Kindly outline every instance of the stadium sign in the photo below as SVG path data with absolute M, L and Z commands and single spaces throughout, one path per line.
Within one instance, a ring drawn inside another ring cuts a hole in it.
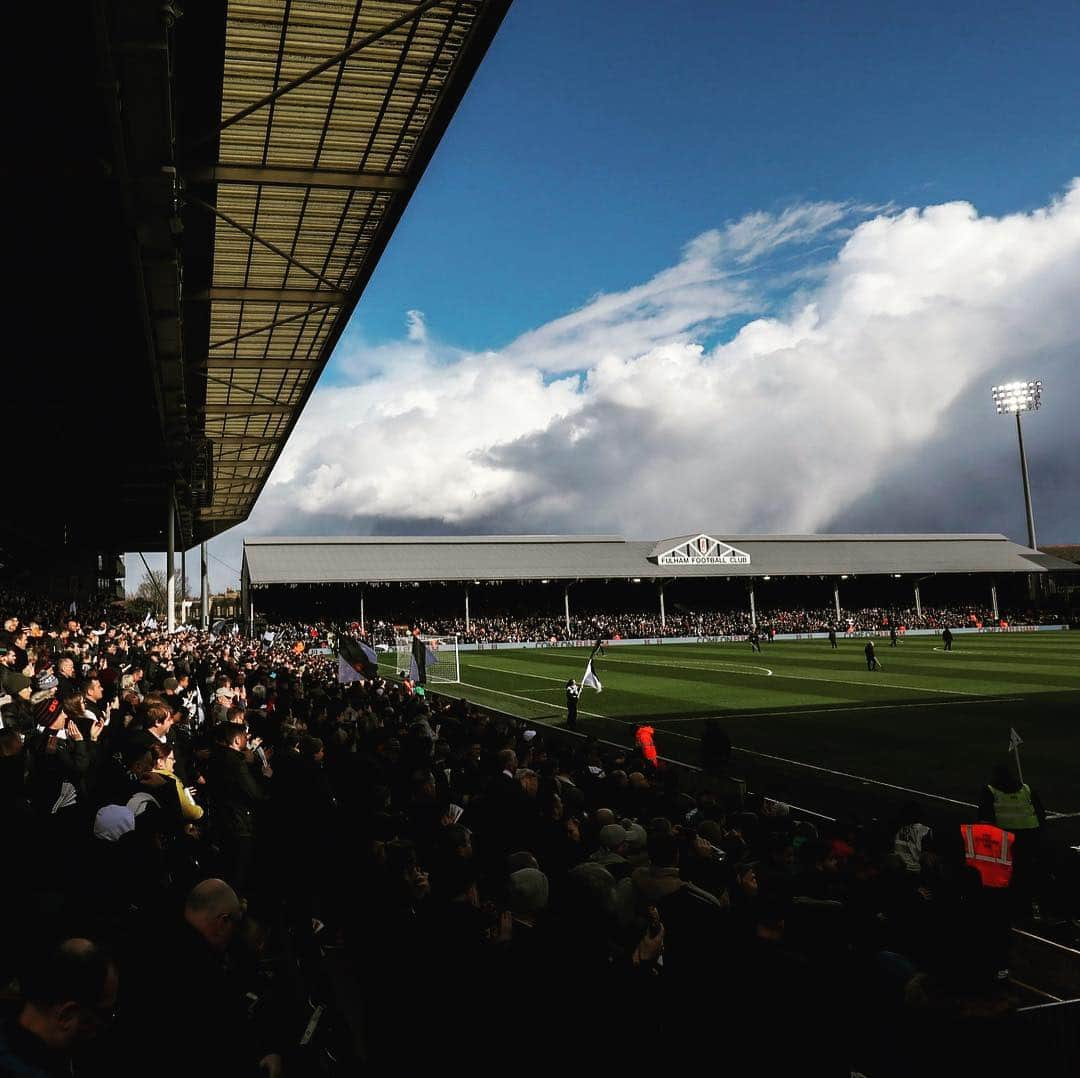
M 704 533 L 693 538 L 685 540 L 658 556 L 657 563 L 661 565 L 748 565 L 752 562 L 749 554 Z

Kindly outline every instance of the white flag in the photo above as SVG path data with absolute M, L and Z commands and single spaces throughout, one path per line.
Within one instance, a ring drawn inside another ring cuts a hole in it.
M 582 688 L 588 686 L 593 688 L 598 692 L 602 691 L 602 684 L 594 672 L 591 658 L 587 664 L 586 668 L 581 681 Z
M 1009 750 L 1011 751 L 1023 744 L 1022 740 L 1014 728 L 1010 728 L 1010 739 Z

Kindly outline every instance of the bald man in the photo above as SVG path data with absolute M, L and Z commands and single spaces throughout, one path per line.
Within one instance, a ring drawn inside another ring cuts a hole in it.
M 149 1059 L 154 1078 L 202 1078 L 250 1075 L 260 1071 L 268 1078 L 280 1078 L 283 1062 L 275 1050 L 280 1031 L 269 1025 L 265 1007 L 250 1011 L 246 983 L 228 959 L 246 912 L 237 892 L 223 879 L 211 878 L 201 882 L 188 893 L 181 917 L 163 935 L 157 961 L 132 969 L 132 978 L 137 981 L 123 1009 L 120 1041 L 126 1048 L 122 1078 L 144 1078 Z M 179 1033 L 170 1039 L 168 1052 L 160 1052 L 161 1016 L 167 1016 L 168 1026 Z
M 185 922 L 200 935 L 214 951 L 223 952 L 228 948 L 244 915 L 242 903 L 231 886 L 221 879 L 212 878 L 203 881 L 191 891 L 185 903 L 184 912 Z
M 61 943 L 39 958 L 22 974 L 23 1003 L 17 1014 L 0 1028 L 0 1074 L 71 1074 L 72 1060 L 82 1045 L 95 1038 L 112 1019 L 116 1005 L 119 982 L 116 968 L 105 952 L 89 939 L 73 938 Z

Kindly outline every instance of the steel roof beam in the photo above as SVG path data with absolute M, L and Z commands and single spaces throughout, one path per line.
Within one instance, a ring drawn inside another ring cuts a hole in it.
M 214 446 L 275 446 L 280 442 L 280 438 L 276 437 L 226 434 L 209 437 Z
M 283 303 L 303 303 L 313 306 L 337 306 L 343 304 L 347 297 L 346 292 L 297 288 L 268 288 L 237 286 L 213 286 L 207 289 L 196 292 L 184 298 L 200 302 L 211 301 Z
M 280 319 L 270 322 L 226 339 L 212 343 L 207 347 L 210 352 L 238 342 L 242 340 L 309 317 L 316 311 L 331 306 L 329 303 L 312 304 L 308 310 Z
M 227 183 L 236 184 L 325 188 L 396 193 L 407 190 L 411 182 L 407 176 L 367 172 L 314 168 L 272 167 L 238 164 L 220 164 L 195 171 L 188 179 L 193 183 Z
M 217 371 L 236 370 L 268 370 L 283 371 L 294 370 L 300 372 L 320 369 L 322 363 L 313 359 L 297 359 L 286 357 L 241 357 L 235 358 L 210 356 L 200 366 L 205 369 Z
M 232 227 L 285 261 L 290 265 L 296 267 L 318 281 L 329 289 L 333 290 L 337 288 L 337 284 L 309 267 L 294 256 L 286 252 L 271 242 L 260 236 L 216 207 L 196 197 L 190 197 L 188 203 L 214 215 Z
M 206 403 L 201 410 L 206 416 L 231 417 L 246 417 L 258 415 L 289 415 L 294 411 L 294 406 L 290 404 L 254 404 Z M 208 435 L 212 442 L 216 439 L 212 435 Z
M 285 94 L 315 78 L 375 42 L 393 33 L 413 20 L 417 20 L 433 8 L 449 0 L 425 0 L 403 15 L 330 57 L 326 60 L 225 119 L 218 127 L 198 138 L 191 146 L 198 146 L 212 139 L 219 133 L 272 103 Z

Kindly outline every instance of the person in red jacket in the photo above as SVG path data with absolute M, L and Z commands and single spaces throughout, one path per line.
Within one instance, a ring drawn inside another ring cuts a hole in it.
M 635 743 L 648 763 L 654 768 L 658 767 L 658 753 L 653 739 L 654 728 L 648 725 L 639 725 L 635 731 Z

